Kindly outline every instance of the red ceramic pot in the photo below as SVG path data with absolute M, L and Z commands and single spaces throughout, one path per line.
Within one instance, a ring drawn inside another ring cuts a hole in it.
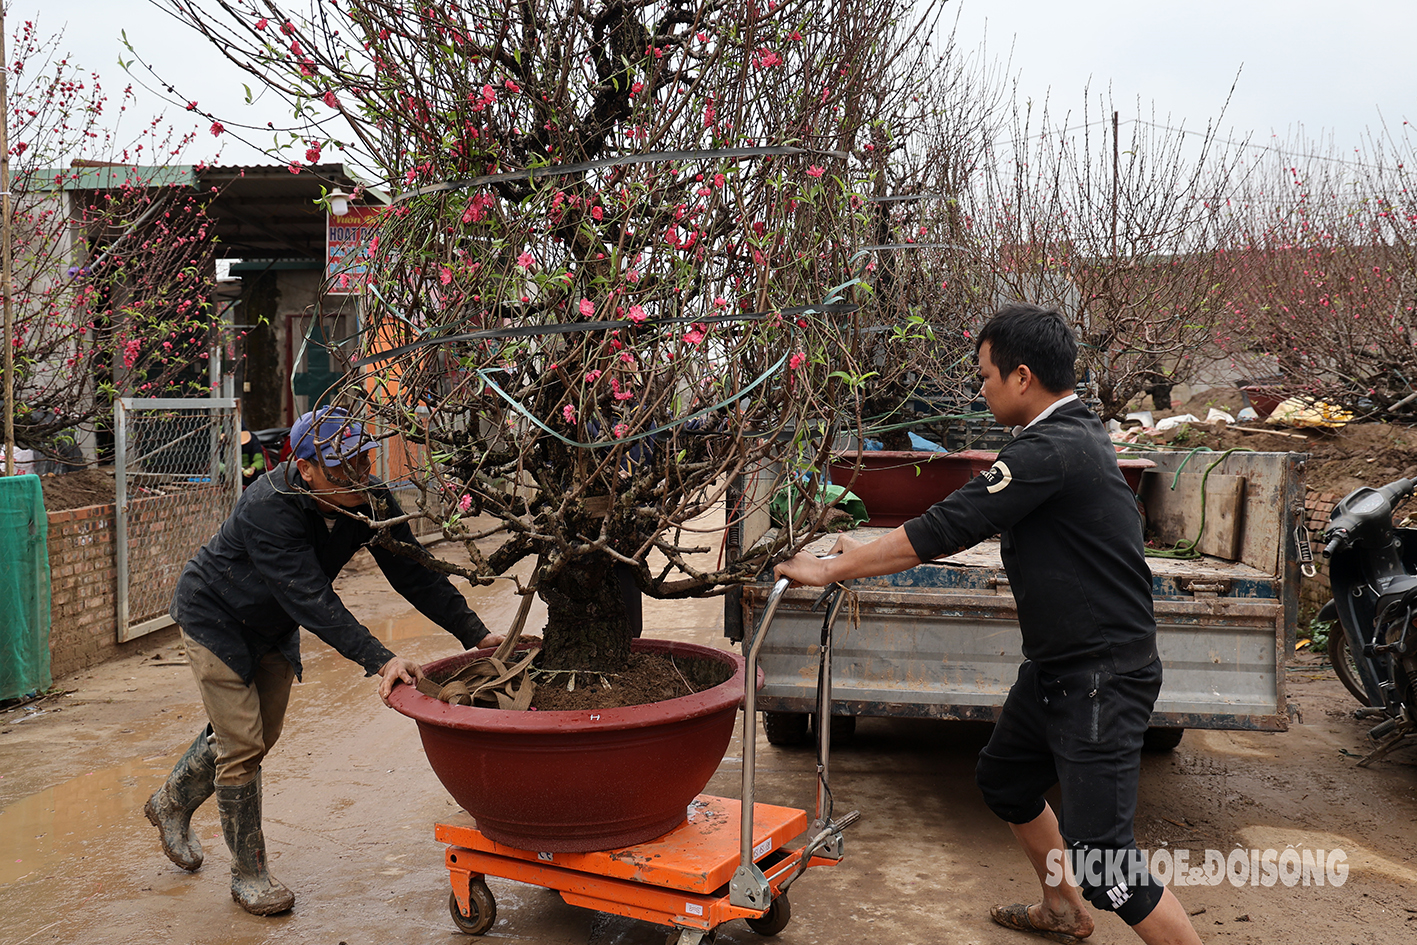
M 993 452 L 969 450 L 950 453 L 911 451 L 871 451 L 838 455 L 829 466 L 832 483 L 848 488 L 863 501 L 871 519 L 866 523 L 872 527 L 896 527 L 915 517 L 989 467 L 998 456 Z
M 896 527 L 924 513 L 932 505 L 990 467 L 997 458 L 997 452 L 967 450 L 950 453 L 903 451 L 868 451 L 859 455 L 860 470 L 856 470 L 858 454 L 840 454 L 829 466 L 832 483 L 848 488 L 863 501 L 870 517 L 866 524 L 872 527 Z M 1139 489 L 1142 470 L 1156 465 L 1151 460 L 1119 458 L 1118 463 L 1133 494 Z
M 390 701 L 395 709 L 416 721 L 429 763 L 454 800 L 476 819 L 478 829 L 490 839 L 518 849 L 542 852 L 583 852 L 618 848 L 662 836 L 685 820 L 687 806 L 713 776 L 729 744 L 744 691 L 744 659 L 737 654 L 702 645 L 662 640 L 635 640 L 633 651 L 716 661 L 732 667 L 733 676 L 724 683 L 692 695 L 636 707 L 589 711 L 509 711 L 447 704 L 405 685 L 395 687 Z M 446 676 L 475 657 L 492 653 L 489 649 L 436 661 L 423 668 L 432 677 Z
M 1150 460 L 1135 458 L 1130 459 L 1118 458 L 1118 464 L 1129 487 L 1134 494 L 1139 491 L 1143 470 L 1154 467 L 1156 463 Z
M 1245 386 L 1240 388 L 1247 396 L 1250 404 L 1260 419 L 1267 419 L 1283 400 L 1290 398 L 1291 394 L 1280 388 L 1269 386 Z

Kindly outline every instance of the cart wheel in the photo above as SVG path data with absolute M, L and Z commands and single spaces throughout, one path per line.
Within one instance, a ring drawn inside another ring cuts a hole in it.
M 799 746 L 807 742 L 808 718 L 806 713 L 764 711 L 761 715 L 765 735 L 770 745 L 781 747 L 790 747 Z
M 454 923 L 461 932 L 472 935 L 482 935 L 492 927 L 496 919 L 496 903 L 484 880 L 480 877 L 469 881 L 469 903 L 472 915 L 465 915 L 461 912 L 456 893 L 450 893 L 449 904 L 450 912 Z
M 745 920 L 750 929 L 763 936 L 775 936 L 787 926 L 791 917 L 790 904 L 785 894 L 779 896 L 773 900 L 769 908 L 762 917 L 754 919 L 750 918 Z
M 716 940 L 716 929 L 705 931 L 675 928 L 670 928 L 665 945 L 713 945 Z

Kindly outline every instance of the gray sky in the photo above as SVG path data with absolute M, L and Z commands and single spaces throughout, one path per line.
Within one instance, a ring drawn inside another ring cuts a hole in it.
M 1348 0 L 1344 4 L 1311 0 L 1209 0 L 1163 3 L 1152 0 L 963 0 L 950 6 L 960 11 L 960 46 L 971 47 L 988 38 L 988 56 L 1011 56 L 1022 96 L 1038 101 L 1050 96 L 1055 113 L 1081 110 L 1084 89 L 1090 82 L 1094 98 L 1109 90 L 1124 119 L 1141 111 L 1197 131 L 1218 115 L 1238 73 L 1238 85 L 1222 124 L 1237 139 L 1251 133 L 1254 143 L 1287 142 L 1301 129 L 1311 139 L 1331 135 L 1338 149 L 1349 152 L 1384 120 L 1395 130 L 1417 115 L 1417 77 L 1402 46 L 1417 37 L 1417 3 L 1412 0 Z M 273 95 L 253 108 L 243 105 L 245 77 L 176 23 L 137 0 L 10 0 L 10 23 L 37 16 L 42 32 L 65 31 L 65 45 L 83 68 L 100 73 L 108 90 L 118 92 L 129 80 L 119 67 L 120 31 L 189 97 L 229 120 L 280 121 Z M 227 163 L 265 159 L 236 142 L 223 138 L 221 159 Z M 189 158 L 216 157 L 217 141 L 204 130 Z M 139 114 L 156 112 L 162 103 L 141 91 Z M 186 119 L 180 108 L 167 107 L 169 118 Z
M 1023 95 L 1037 99 L 1051 93 L 1052 103 L 1079 108 L 1084 86 L 1091 85 L 1093 96 L 1110 90 L 1123 119 L 1141 107 L 1198 131 L 1220 114 L 1233 83 L 1236 89 L 1220 126 L 1257 143 L 1291 140 L 1301 129 L 1310 140 L 1331 136 L 1338 149 L 1349 151 L 1385 121 L 1396 132 L 1408 118 L 1417 119 L 1417 76 L 1395 47 L 1417 37 L 1417 4 L 1409 0 L 1350 0 L 1340 3 L 1311 0 L 1199 0 L 1163 3 L 1156 0 L 1010 0 L 1006 3 L 964 0 L 959 32 L 963 39 L 987 34 L 990 53 L 1002 57 L 1010 52 Z

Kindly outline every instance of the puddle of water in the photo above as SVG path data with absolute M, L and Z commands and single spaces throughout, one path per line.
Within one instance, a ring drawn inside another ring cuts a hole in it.
M 1276 745 L 1272 740 L 1281 736 L 1276 733 L 1258 733 L 1221 730 L 1192 730 L 1187 733 L 1186 738 L 1209 753 L 1226 755 L 1231 757 L 1270 760 L 1275 759 Z
M 411 611 L 396 617 L 365 620 L 365 624 L 374 636 L 386 644 L 397 641 L 411 639 L 443 632 L 436 624 L 416 611 Z
M 0 886 L 45 876 L 61 863 L 86 856 L 108 856 L 117 839 L 137 839 L 139 833 L 152 829 L 141 813 L 142 806 L 170 769 L 176 757 L 134 760 L 106 769 L 89 772 L 19 800 L 0 811 Z

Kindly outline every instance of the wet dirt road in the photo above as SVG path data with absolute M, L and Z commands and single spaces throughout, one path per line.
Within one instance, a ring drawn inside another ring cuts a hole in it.
M 207 865 L 191 875 L 166 861 L 140 809 L 204 720 L 181 652 L 166 646 L 55 682 L 69 693 L 0 714 L 0 945 L 27 943 L 467 943 L 447 916 L 448 878 L 432 824 L 462 816 L 427 766 L 412 722 L 379 704 L 373 682 L 314 638 L 306 637 L 306 679 L 295 687 L 286 733 L 265 767 L 265 825 L 273 872 L 298 894 L 293 914 L 264 919 L 246 915 L 228 898 L 227 857 L 212 801 L 194 819 L 207 851 Z M 1207 885 L 1176 890 L 1205 941 L 1233 943 L 1301 942 L 1406 945 L 1417 939 L 1417 746 L 1404 747 L 1365 771 L 1342 752 L 1363 750 L 1364 727 L 1348 717 L 1349 699 L 1320 661 L 1308 659 L 1289 672 L 1290 699 L 1301 707 L 1304 721 L 1284 734 L 1189 732 L 1177 750 L 1145 759 L 1138 837 L 1145 850 L 1188 850 L 1192 866 L 1210 849 L 1342 849 L 1349 869 L 1343 886 Z M 843 864 L 809 872 L 791 891 L 793 920 L 777 939 L 786 945 L 973 943 L 996 945 L 1042 941 L 992 926 L 987 906 L 1032 898 L 1035 881 L 1004 826 L 985 809 L 972 782 L 973 762 L 989 731 L 983 724 L 864 719 L 852 743 L 833 752 L 835 810 L 859 809 L 864 816 L 848 833 Z M 567 906 L 553 893 L 492 878 L 499 916 L 488 945 L 661 945 L 665 932 L 655 926 Z M 423 661 L 452 653 L 457 644 L 390 592 L 376 568 L 362 568 L 339 579 L 343 598 L 396 652 Z M 758 800 L 813 810 L 813 757 L 809 750 L 778 750 L 758 740 Z M 646 634 L 724 646 L 719 600 L 646 604 Z M 464 588 L 474 606 L 494 628 L 509 623 L 517 601 L 504 587 Z M 742 747 L 736 738 L 708 791 L 738 796 Z M 1136 941 L 1115 917 L 1103 915 L 1090 942 Z M 719 930 L 720 945 L 761 941 L 740 922 Z

